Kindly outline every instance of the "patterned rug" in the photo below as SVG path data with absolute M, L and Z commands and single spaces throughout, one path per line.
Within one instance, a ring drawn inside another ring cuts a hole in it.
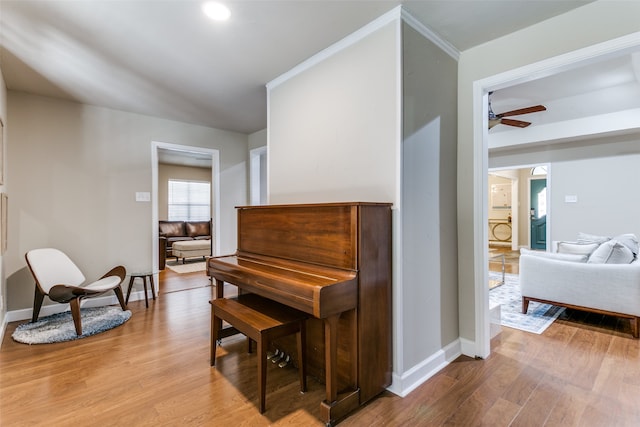
M 82 336 L 77 336 L 71 312 L 67 311 L 40 318 L 37 322 L 30 322 L 19 325 L 11 336 L 17 342 L 28 344 L 44 344 L 75 340 L 97 334 L 119 326 L 126 322 L 131 316 L 131 311 L 127 310 L 123 311 L 120 306 L 107 306 L 101 307 L 81 308 Z
M 505 283 L 489 291 L 490 306 L 497 304 L 501 304 L 501 325 L 533 333 L 540 334 L 546 330 L 565 309 L 561 307 L 535 302 L 529 302 L 528 312 L 526 315 L 521 313 L 522 305 L 522 297 L 519 282 L 519 276 L 515 274 L 505 274 Z M 489 280 L 501 280 L 501 273 L 489 272 Z

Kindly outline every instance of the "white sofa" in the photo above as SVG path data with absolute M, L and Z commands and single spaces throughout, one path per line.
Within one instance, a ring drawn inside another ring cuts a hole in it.
M 636 245 L 632 262 L 622 263 L 602 263 L 594 260 L 595 250 L 586 254 L 574 253 L 552 253 L 521 250 L 520 265 L 520 282 L 522 294 L 522 312 L 527 313 L 529 301 L 535 301 L 621 317 L 630 319 L 633 337 L 638 338 L 640 330 L 640 262 Z

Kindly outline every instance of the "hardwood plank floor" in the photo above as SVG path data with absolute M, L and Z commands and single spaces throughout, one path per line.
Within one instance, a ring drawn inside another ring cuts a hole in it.
M 282 368 L 270 364 L 267 376 L 267 411 L 262 416 L 257 409 L 257 371 L 255 353 L 247 354 L 244 338 L 238 337 L 224 338 L 216 368 L 209 367 L 210 283 L 204 273 L 181 275 L 166 271 L 161 277 L 159 298 L 146 309 L 143 301 L 130 302 L 133 317 L 120 327 L 92 337 L 67 343 L 30 346 L 13 342 L 11 334 L 19 322 L 9 323 L 0 350 L 0 426 L 75 426 L 93 425 L 116 426 L 203 426 L 212 425 L 257 426 L 319 426 L 319 403 L 324 395 L 324 386 L 310 377 L 307 394 L 299 394 L 296 368 Z M 509 426 L 640 426 L 640 341 L 630 338 L 628 321 L 569 315 L 558 320 L 540 336 L 506 328 L 492 342 L 492 354 L 486 361 L 460 357 L 404 398 L 385 392 L 342 422 L 343 426 L 388 426 L 409 425 L 432 426 Z M 187 289 L 178 292 L 179 282 Z

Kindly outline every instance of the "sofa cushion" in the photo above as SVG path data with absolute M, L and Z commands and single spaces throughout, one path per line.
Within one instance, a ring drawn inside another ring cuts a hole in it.
M 577 243 L 596 243 L 601 244 L 607 241 L 611 240 L 611 237 L 605 236 L 601 236 L 579 232 L 578 234 Z
M 544 258 L 558 260 L 562 261 L 579 262 L 583 263 L 587 262 L 588 256 L 587 254 L 556 253 L 549 252 L 543 251 L 539 251 L 529 250 L 525 248 L 520 248 L 521 255 L 529 255 Z
M 634 256 L 629 248 L 623 244 L 615 240 L 609 240 L 609 241 L 602 243 L 589 257 L 588 263 L 613 264 L 627 264 L 633 262 Z
M 183 221 L 159 221 L 159 235 L 165 237 L 177 237 L 186 235 L 185 229 L 185 225 Z
M 186 222 L 186 235 L 190 237 L 203 236 L 210 236 L 210 221 L 200 221 L 198 222 Z
M 589 255 L 600 245 L 597 243 L 586 243 L 568 242 L 564 242 L 560 241 L 562 242 L 558 242 L 557 251 L 559 253 L 571 254 L 582 255 Z

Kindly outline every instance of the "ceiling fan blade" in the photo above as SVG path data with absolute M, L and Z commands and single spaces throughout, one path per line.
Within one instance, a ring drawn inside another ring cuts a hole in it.
M 530 125 L 531 123 L 529 122 L 511 119 L 502 118 L 500 121 L 501 124 L 511 126 L 522 128 L 524 128 Z
M 545 111 L 546 109 L 547 108 L 542 105 L 535 105 L 537 106 L 533 106 L 501 113 L 496 115 L 496 117 L 500 118 L 510 116 L 526 114 L 532 113 L 534 112 Z

